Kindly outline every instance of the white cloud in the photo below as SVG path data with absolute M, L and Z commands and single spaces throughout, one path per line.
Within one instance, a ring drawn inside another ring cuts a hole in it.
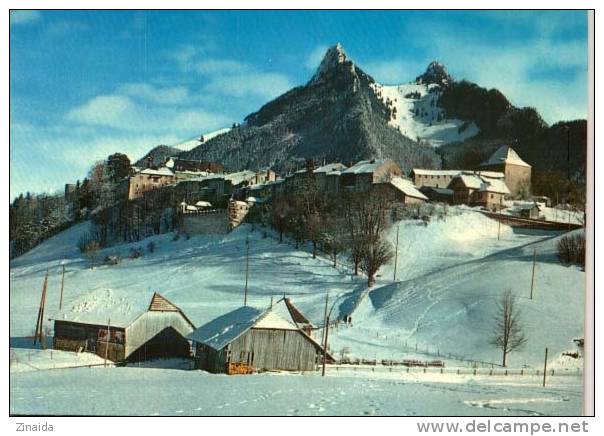
M 129 96 L 135 98 L 159 104 L 178 104 L 186 101 L 189 96 L 189 90 L 183 86 L 179 86 L 164 88 L 159 88 L 146 83 L 129 83 L 119 87 L 118 92 Z
M 42 18 L 42 14 L 38 11 L 32 10 L 14 10 L 10 12 L 10 24 L 15 25 L 24 24 L 38 21 Z
M 244 63 L 235 60 L 223 59 L 207 59 L 194 63 L 193 69 L 198 72 L 205 75 L 228 74 L 239 73 L 253 70 L 250 66 Z
M 138 109 L 130 98 L 118 95 L 102 95 L 93 98 L 84 104 L 70 110 L 66 116 L 69 120 L 91 125 L 96 125 L 120 128 L 127 128 Z
M 294 86 L 288 77 L 282 74 L 274 73 L 248 73 L 250 74 L 230 75 L 223 75 L 212 78 L 204 88 L 204 92 L 217 93 L 239 98 L 246 97 L 260 97 L 266 99 L 272 99 L 282 94 Z

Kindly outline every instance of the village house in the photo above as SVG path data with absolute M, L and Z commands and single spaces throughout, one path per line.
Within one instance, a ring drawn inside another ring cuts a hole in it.
M 526 194 L 530 191 L 531 177 L 531 173 L 532 167 L 521 159 L 519 155 L 508 145 L 503 145 L 493 153 L 489 159 L 480 165 L 480 170 L 488 170 L 502 172 L 504 175 L 505 182 L 510 191 L 510 195 L 514 198 L 520 195 Z
M 252 371 L 282 370 L 299 371 L 312 371 L 323 357 L 323 348 L 303 330 L 292 316 L 284 299 L 264 310 L 246 306 L 241 307 L 217 318 L 202 326 L 187 336 L 194 344 L 196 364 L 197 368 L 215 373 L 248 373 Z M 333 361 L 333 357 L 328 354 L 328 360 Z
M 142 197 L 144 193 L 166 186 L 175 182 L 176 178 L 173 172 L 165 166 L 157 169 L 148 168 L 135 173 L 123 182 L 122 195 L 126 194 L 128 201 Z
M 492 178 L 478 172 L 463 172 L 453 178 L 447 189 L 453 190 L 453 204 L 466 204 L 472 206 L 481 206 L 489 210 L 495 211 L 500 210 L 503 206 L 504 197 L 510 193 L 510 192 L 502 178 Z
M 453 204 L 453 195 L 454 193 L 452 189 L 428 186 L 424 186 L 419 189 L 430 201 L 440 203 Z
M 372 191 L 381 195 L 392 206 L 422 203 L 429 199 L 416 188 L 411 180 L 398 176 L 394 176 L 389 181 L 377 182 L 372 185 Z
M 340 190 L 340 180 L 341 172 L 347 169 L 347 167 L 340 163 L 330 163 L 332 164 L 327 164 L 315 169 L 314 171 L 317 189 L 321 192 L 331 196 L 339 194 Z
M 144 300 L 137 301 L 135 296 L 125 296 L 121 299 L 95 295 L 93 300 L 107 299 L 102 303 L 92 304 L 92 308 L 87 310 L 75 310 L 59 313 L 54 319 L 54 329 L 53 348 L 59 350 L 94 353 L 115 362 L 145 360 L 155 358 L 182 357 L 190 357 L 190 345 L 186 337 L 196 328 L 181 310 L 167 299 L 156 292 L 146 304 Z M 87 302 L 75 303 L 76 309 Z M 138 306 L 139 310 L 134 309 Z
M 391 159 L 374 159 L 361 161 L 350 167 L 341 171 L 340 184 L 342 191 L 347 192 L 367 192 L 374 183 L 388 182 L 393 176 L 403 176 L 403 173 L 399 166 Z
M 446 188 L 454 177 L 458 175 L 461 171 L 459 170 L 437 170 L 413 168 L 410 174 L 413 184 L 419 188 L 423 187 Z
M 520 217 L 532 219 L 539 219 L 541 210 L 540 206 L 536 203 L 526 203 L 524 204 L 516 205 L 514 208 Z

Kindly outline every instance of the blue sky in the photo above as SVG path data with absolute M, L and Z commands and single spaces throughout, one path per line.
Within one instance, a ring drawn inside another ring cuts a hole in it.
M 497 87 L 517 106 L 535 106 L 547 122 L 587 117 L 587 18 L 585 12 L 504 11 L 482 12 L 442 11 L 333 12 L 237 11 L 12 11 L 10 20 L 11 161 L 10 188 L 12 197 L 24 191 L 49 192 L 85 176 L 92 163 L 116 151 L 125 152 L 135 161 L 156 144 L 173 144 L 231 124 L 292 87 L 308 81 L 327 47 L 341 41 L 349 57 L 378 81 L 391 84 L 412 81 L 433 59 L 444 63 L 455 79 L 465 78 L 487 87 Z

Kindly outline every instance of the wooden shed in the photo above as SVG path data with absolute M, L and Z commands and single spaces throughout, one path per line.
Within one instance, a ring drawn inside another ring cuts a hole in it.
M 301 328 L 297 324 L 292 317 L 284 299 L 265 310 L 244 306 L 219 317 L 199 328 L 187 337 L 194 342 L 197 367 L 213 373 L 245 373 L 256 371 L 276 370 L 311 371 L 322 360 L 323 348 Z M 334 361 L 333 357 L 327 354 L 328 361 Z
M 135 309 L 136 304 L 124 298 L 117 298 L 112 294 L 105 298 L 96 294 L 75 302 L 71 310 L 61 313 L 54 318 L 54 329 L 53 348 L 61 350 L 91 352 L 115 362 L 146 360 L 156 358 L 191 357 L 191 348 L 186 336 L 194 330 L 195 326 L 178 307 L 156 292 L 152 296 L 148 305 Z

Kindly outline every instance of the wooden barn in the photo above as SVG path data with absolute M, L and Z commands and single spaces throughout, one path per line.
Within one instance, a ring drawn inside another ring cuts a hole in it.
M 223 373 L 232 374 L 271 370 L 312 371 L 322 359 L 323 347 L 302 329 L 299 325 L 304 324 L 298 314 L 292 315 L 290 311 L 291 304 L 284 299 L 265 310 L 244 306 L 219 317 L 199 328 L 188 336 L 195 344 L 195 356 L 198 368 L 214 373 Z M 333 356 L 327 354 L 328 361 L 334 361 Z
M 75 302 L 70 311 L 60 313 L 54 320 L 54 331 L 53 348 L 58 350 L 91 352 L 115 362 L 148 360 L 156 358 L 191 357 L 191 348 L 186 336 L 195 330 L 195 326 L 180 309 L 158 293 L 154 293 L 145 306 L 135 309 L 136 304 L 123 298 L 117 298 L 107 290 L 105 294 L 91 296 Z

